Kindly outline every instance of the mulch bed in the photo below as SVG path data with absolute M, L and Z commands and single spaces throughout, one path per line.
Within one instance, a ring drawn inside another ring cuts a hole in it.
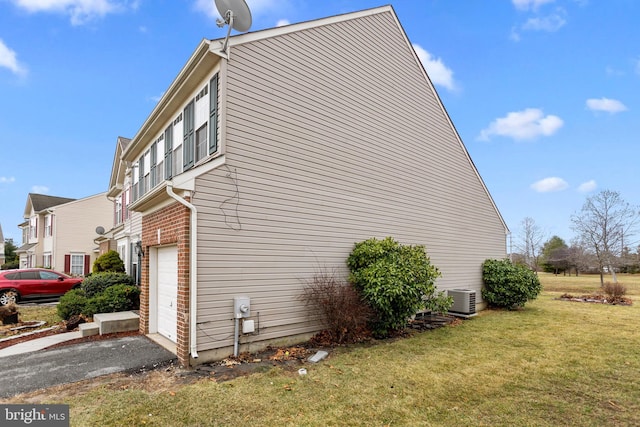
M 601 294 L 593 294 L 577 296 L 566 293 L 559 297 L 559 299 L 565 301 L 580 302 L 593 303 L 615 305 L 619 305 L 628 306 L 632 305 L 633 301 L 627 297 L 610 298 L 605 295 Z

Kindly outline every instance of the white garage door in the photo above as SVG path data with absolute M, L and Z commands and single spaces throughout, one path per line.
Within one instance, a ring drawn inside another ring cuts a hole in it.
M 177 247 L 173 246 L 171 247 L 159 248 L 157 254 L 157 272 L 158 284 L 157 317 L 158 333 L 176 342 L 177 326 L 177 299 L 178 281 L 177 262 L 178 258 L 177 253 Z

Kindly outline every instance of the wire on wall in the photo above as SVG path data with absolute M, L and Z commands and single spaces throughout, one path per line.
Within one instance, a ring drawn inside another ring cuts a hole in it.
M 238 209 L 240 197 L 237 175 L 237 169 L 231 170 L 228 165 L 223 166 L 228 170 L 225 177 L 231 180 L 235 188 L 235 193 L 230 197 L 224 200 L 219 206 L 224 216 L 224 220 L 226 225 L 233 230 L 238 231 L 242 229 L 242 224 L 239 217 Z M 227 204 L 232 205 L 228 208 L 224 208 Z

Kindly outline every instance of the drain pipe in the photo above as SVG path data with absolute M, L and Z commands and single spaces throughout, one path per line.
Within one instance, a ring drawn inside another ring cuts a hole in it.
M 197 210 L 195 206 L 176 194 L 173 190 L 173 184 L 168 181 L 166 189 L 168 195 L 186 207 L 191 211 L 190 224 L 190 251 L 189 274 L 190 280 L 189 284 L 190 288 L 190 298 L 189 305 L 190 319 L 189 324 L 190 340 L 190 351 L 191 355 L 194 359 L 198 358 L 196 341 L 197 337 L 196 330 L 196 320 L 197 282 L 196 278 L 197 254 Z

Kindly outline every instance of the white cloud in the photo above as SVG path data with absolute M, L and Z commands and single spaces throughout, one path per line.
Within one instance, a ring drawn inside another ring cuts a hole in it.
M 289 21 L 286 19 L 281 19 L 277 21 L 276 26 L 276 27 L 287 26 L 285 25 L 290 25 L 290 21 Z
M 10 0 L 14 5 L 31 13 L 44 12 L 65 14 L 70 16 L 71 25 L 81 25 L 95 18 L 103 17 L 108 14 L 118 12 L 125 9 L 137 9 L 139 5 L 139 1 L 115 0 Z
M 548 192 L 553 192 L 565 190 L 569 187 L 568 183 L 561 178 L 557 177 L 548 177 L 531 184 L 531 188 L 537 192 L 543 193 Z
M 581 184 L 578 188 L 578 191 L 582 193 L 587 193 L 591 192 L 597 188 L 597 184 L 595 180 L 591 180 Z
M 488 141 L 490 137 L 495 135 L 499 136 L 510 137 L 516 140 L 524 140 L 533 139 L 539 136 L 548 136 L 552 135 L 563 126 L 563 120 L 554 115 L 549 115 L 545 116 L 542 110 L 534 108 L 529 108 L 522 111 L 508 113 L 507 116 L 494 120 L 487 128 L 482 130 L 478 138 L 480 140 Z
M 453 71 L 444 64 L 440 58 L 433 58 L 429 52 L 417 44 L 413 44 L 413 47 L 418 57 L 422 63 L 432 82 L 436 85 L 442 86 L 451 91 L 457 90 L 457 85 L 453 77 Z
M 0 176 L 0 183 L 4 184 L 7 183 L 11 183 L 15 182 L 15 177 L 10 177 Z
M 149 97 L 150 100 L 156 103 L 160 101 L 165 92 L 164 91 L 158 95 Z
M 251 12 L 252 16 L 260 15 L 270 11 L 273 12 L 278 12 L 287 9 L 288 1 L 286 0 L 245 0 Z M 220 18 L 220 16 L 213 0 L 195 0 L 194 7 L 196 10 L 204 13 L 208 16 L 216 19 Z
M 586 106 L 589 110 L 594 111 L 602 111 L 607 112 L 612 114 L 622 112 L 627 110 L 627 107 L 621 102 L 617 100 L 605 98 L 596 99 L 594 98 L 586 100 Z
M 0 39 L 0 66 L 8 69 L 14 73 L 14 74 L 22 76 L 25 75 L 27 71 L 25 67 L 17 60 L 17 56 L 16 52 L 11 49 Z
M 45 194 L 49 192 L 49 188 L 45 186 L 37 185 L 35 185 L 31 187 L 31 192 L 39 194 Z
M 530 18 L 522 25 L 522 29 L 524 30 L 541 31 L 554 32 L 558 30 L 566 24 L 566 20 L 557 14 L 553 14 L 545 17 Z
M 523 10 L 530 10 L 528 9 L 536 10 L 541 6 L 547 3 L 551 3 L 556 0 L 512 0 L 512 4 L 514 5 L 516 9 Z

